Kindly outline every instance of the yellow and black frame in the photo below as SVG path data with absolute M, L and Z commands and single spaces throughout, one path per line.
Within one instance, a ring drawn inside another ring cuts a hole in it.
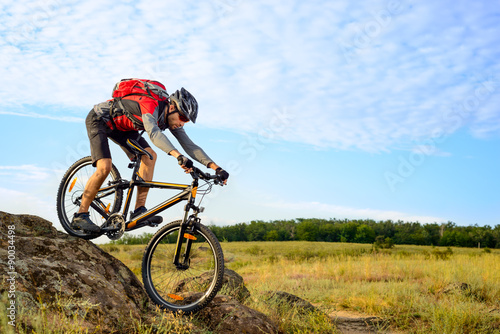
M 189 229 L 194 229 L 199 221 L 198 215 L 204 208 L 196 207 L 195 202 L 200 178 L 206 180 L 214 180 L 218 184 L 217 176 L 205 173 L 194 166 L 191 175 L 193 179 L 192 184 L 182 184 L 168 183 L 153 181 L 145 181 L 139 174 L 139 170 L 142 156 L 147 156 L 151 159 L 153 158 L 150 153 L 140 146 L 136 141 L 128 140 L 128 144 L 137 157 L 128 166 L 134 170 L 130 181 L 119 179 L 100 189 L 90 206 L 100 214 L 108 221 L 112 216 L 120 215 L 125 221 L 125 226 L 124 231 L 131 231 L 146 226 L 151 226 L 148 220 L 165 210 L 185 200 L 187 201 L 184 212 L 179 238 L 185 238 L 189 239 L 189 233 L 185 233 Z M 142 214 L 127 221 L 127 217 L 133 193 L 135 187 L 146 187 L 151 188 L 180 190 L 181 192 Z M 120 189 L 127 190 L 126 197 L 122 213 L 115 213 L 111 214 L 108 209 L 99 199 L 115 194 L 116 189 Z M 115 227 L 107 227 L 107 222 L 101 227 L 101 232 L 114 232 Z M 175 261 L 177 266 L 184 266 L 179 261 L 179 252 L 177 252 Z M 178 240 L 179 249 L 182 241 Z M 193 210 L 193 214 L 189 215 L 190 210 Z M 190 243 L 188 239 L 188 248 Z

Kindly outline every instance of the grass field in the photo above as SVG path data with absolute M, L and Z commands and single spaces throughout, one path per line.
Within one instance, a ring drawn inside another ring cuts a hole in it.
M 222 242 L 227 268 L 235 270 L 242 276 L 252 295 L 244 304 L 264 313 L 277 323 L 283 333 L 338 333 L 328 315 L 352 313 L 379 317 L 383 319 L 379 326 L 392 332 L 421 334 L 426 333 L 452 334 L 467 333 L 500 333 L 500 250 L 428 247 L 424 246 L 396 246 L 392 249 L 373 250 L 373 245 L 311 242 Z M 58 301 L 57 305 L 45 305 L 38 311 L 25 310 L 20 312 L 19 319 L 30 318 L 33 329 L 26 331 L 18 328 L 18 333 L 98 333 L 85 330 L 84 319 L 79 314 L 69 315 L 64 312 L 66 301 Z M 197 328 L 196 333 L 211 334 L 195 317 L 175 317 L 161 313 L 148 324 L 138 322 L 131 332 L 136 333 L 192 333 L 193 322 Z M 278 307 L 267 302 L 262 297 L 268 291 L 284 291 L 305 299 L 320 309 L 325 314 L 303 314 L 298 309 Z M 126 246 L 108 244 L 100 247 L 123 262 L 141 279 L 141 263 L 145 245 Z M 4 309 L 0 311 L 0 328 L 6 328 Z M 62 311 L 48 315 L 49 308 Z
M 307 326 L 318 326 L 318 332 L 326 332 L 325 323 L 309 324 L 304 328 L 294 323 L 296 315 L 273 314 L 273 310 L 259 302 L 258 296 L 266 291 L 285 291 L 306 299 L 329 315 L 339 310 L 356 312 L 380 317 L 387 320 L 385 325 L 405 333 L 500 333 L 500 250 L 482 249 L 446 248 L 418 246 L 397 246 L 393 249 L 373 251 L 372 245 L 304 242 L 222 242 L 227 267 L 236 271 L 243 276 L 247 287 L 254 297 L 248 301 L 250 307 L 260 310 L 279 322 L 281 327 L 288 332 L 307 332 Z M 105 245 L 101 247 L 121 260 L 140 278 L 141 259 L 145 246 L 126 246 Z M 308 319 L 312 323 L 318 319 Z

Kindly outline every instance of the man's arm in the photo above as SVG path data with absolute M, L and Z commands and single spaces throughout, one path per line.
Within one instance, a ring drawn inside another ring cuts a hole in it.
M 168 154 L 170 154 L 177 158 L 179 153 L 170 141 L 160 129 L 157 124 L 157 118 L 152 114 L 145 113 L 142 116 L 145 131 L 147 132 L 153 144 Z
M 184 150 L 189 156 L 203 165 L 212 168 L 213 165 L 217 166 L 214 170 L 218 167 L 208 155 L 204 152 L 202 148 L 195 144 L 188 136 L 183 128 L 178 128 L 174 130 L 170 130 L 173 135 L 174 135 L 181 145 Z
M 227 180 L 230 175 L 223 169 L 210 159 L 206 153 L 198 146 L 192 142 L 192 141 L 185 132 L 183 128 L 179 128 L 171 131 L 178 140 L 181 145 L 188 155 L 202 164 L 216 171 L 216 174 L 220 177 L 223 182 L 223 184 L 227 184 Z M 181 154 L 176 150 L 171 152 L 172 155 L 177 154 Z

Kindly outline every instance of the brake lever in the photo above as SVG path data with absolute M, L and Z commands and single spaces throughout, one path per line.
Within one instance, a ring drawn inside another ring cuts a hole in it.
M 219 178 L 221 177 L 217 175 L 213 175 L 215 176 L 214 181 L 215 184 L 217 185 L 224 186 L 224 181 Z

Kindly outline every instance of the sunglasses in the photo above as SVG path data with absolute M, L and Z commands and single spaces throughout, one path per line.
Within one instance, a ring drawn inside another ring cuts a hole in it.
M 179 115 L 179 119 L 183 122 L 189 122 L 189 119 L 178 110 L 175 111 L 170 113 L 171 114 L 178 113 Z
M 179 119 L 184 122 L 189 122 L 189 120 L 186 116 L 179 112 Z

